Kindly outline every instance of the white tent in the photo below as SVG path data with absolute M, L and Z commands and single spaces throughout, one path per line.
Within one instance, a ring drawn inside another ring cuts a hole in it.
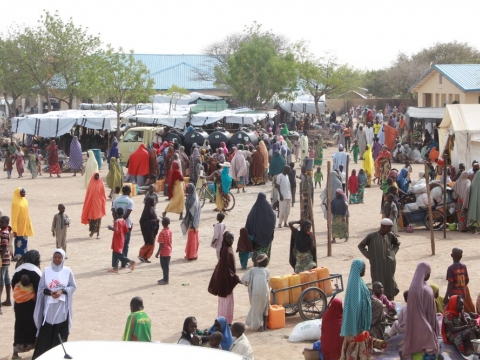
M 316 114 L 315 102 L 313 96 L 307 94 L 301 93 L 292 101 L 279 101 L 278 103 L 281 108 L 285 111 L 289 113 L 294 112 L 298 112 L 312 114 Z M 322 96 L 318 104 L 321 115 L 325 112 L 325 96 Z
M 26 117 L 16 117 L 12 118 L 12 132 L 16 132 L 45 137 L 57 137 L 69 132 L 74 126 L 79 125 L 92 129 L 114 131 L 116 130 L 117 115 L 115 111 L 109 110 L 67 110 L 63 111 L 55 111 L 44 114 L 27 115 Z
M 185 105 L 190 104 L 198 100 L 198 99 L 203 100 L 222 100 L 222 98 L 215 96 L 211 95 L 207 95 L 196 92 L 193 92 L 188 95 L 182 95 L 178 100 L 178 102 L 175 98 L 174 101 L 178 105 Z M 169 103 L 171 99 L 172 98 L 163 94 L 158 94 L 153 96 L 153 99 L 152 99 L 154 103 Z
M 276 115 L 277 110 L 264 111 L 266 112 L 260 111 L 256 112 L 248 108 L 238 108 L 236 109 L 229 109 L 218 112 L 202 112 L 192 116 L 191 123 L 195 126 L 202 126 L 217 122 L 221 120 L 225 117 L 227 123 L 235 124 L 250 125 L 255 123 L 264 119 L 269 115 L 272 117 Z
M 188 116 L 174 115 L 169 115 L 147 114 L 142 115 L 136 115 L 138 116 L 132 115 L 128 116 L 128 120 L 132 122 L 138 122 L 143 124 L 156 125 L 161 125 L 168 126 L 174 128 L 183 129 L 185 126 L 185 124 L 188 120 Z
M 129 104 L 121 104 L 122 110 L 121 117 L 155 114 L 160 115 L 179 115 L 181 116 L 190 114 L 190 108 L 196 105 L 184 105 L 174 104 L 170 107 L 170 103 L 140 103 L 134 106 Z M 115 110 L 115 106 L 111 103 L 97 104 L 91 104 L 83 103 L 79 105 L 79 110 Z
M 464 163 L 468 169 L 473 160 L 480 160 L 480 105 L 470 104 L 458 104 L 454 105 L 447 105 L 444 118 L 438 128 L 440 144 L 439 145 L 440 149 L 446 149 L 448 138 L 454 136 L 454 143 L 453 150 L 450 154 L 453 166 L 458 167 L 458 163 Z

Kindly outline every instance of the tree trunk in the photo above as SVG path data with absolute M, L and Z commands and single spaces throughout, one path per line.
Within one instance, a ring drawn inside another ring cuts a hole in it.
M 318 103 L 319 105 L 319 97 L 315 96 L 314 99 L 316 111 L 317 116 L 320 121 L 320 111 Z
M 118 142 L 120 139 L 120 113 L 117 108 L 117 123 L 116 136 Z
M 49 93 L 48 91 L 45 91 L 44 94 L 47 104 L 47 108 L 48 112 L 51 112 L 52 108 L 50 100 Z
M 71 109 L 73 108 L 73 96 L 70 96 L 68 100 L 68 108 Z

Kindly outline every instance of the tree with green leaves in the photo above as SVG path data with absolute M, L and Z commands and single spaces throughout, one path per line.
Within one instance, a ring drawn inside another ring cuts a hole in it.
M 319 103 L 321 96 L 332 98 L 343 94 L 359 85 L 360 73 L 351 67 L 345 64 L 340 64 L 335 56 L 328 56 L 319 58 L 315 58 L 307 52 L 306 48 L 300 47 L 301 55 L 297 56 L 298 60 L 298 68 L 299 84 L 302 89 L 310 94 L 314 99 L 317 115 L 320 116 Z
M 253 108 L 266 105 L 274 96 L 285 96 L 295 90 L 297 83 L 297 76 L 295 56 L 290 50 L 280 51 L 277 36 L 267 31 L 262 31 L 260 25 L 255 24 L 247 29 L 244 37 L 232 49 L 232 53 L 226 54 L 225 62 L 214 67 L 215 83 L 230 92 L 239 104 L 248 106 Z
M 135 59 L 132 51 L 125 53 L 121 47 L 117 52 L 109 46 L 108 49 L 102 53 L 95 56 L 93 60 L 96 64 L 95 68 L 89 68 L 95 73 L 87 75 L 93 80 L 90 90 L 90 93 L 104 98 L 108 101 L 112 102 L 114 109 L 117 113 L 117 138 L 120 138 L 120 119 L 123 112 L 139 103 L 150 101 L 150 97 L 154 94 L 153 86 L 154 82 L 150 75 L 149 71 L 143 62 Z
M 164 95 L 170 98 L 169 105 L 169 114 L 170 114 L 172 106 L 173 103 L 176 106 L 178 100 L 182 98 L 182 96 L 190 94 L 188 93 L 190 92 L 186 89 L 175 85 L 172 85 L 168 90 L 164 92 Z

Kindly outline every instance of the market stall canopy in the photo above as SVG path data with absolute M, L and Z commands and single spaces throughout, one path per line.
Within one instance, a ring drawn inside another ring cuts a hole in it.
M 223 111 L 217 112 L 203 112 L 192 116 L 191 121 L 192 125 L 197 126 L 202 126 L 217 122 L 225 118 L 227 123 L 238 124 L 242 124 L 249 125 L 264 119 L 268 116 L 272 117 L 276 115 L 276 110 L 260 111 L 252 110 L 248 108 L 239 108 L 235 109 L 228 109 Z
M 182 95 L 177 101 L 175 98 L 174 102 L 178 105 L 182 105 L 195 104 L 199 100 L 208 100 L 206 101 L 223 100 L 219 96 L 208 95 L 196 92 L 193 92 L 188 95 Z M 152 103 L 170 103 L 172 97 L 162 94 L 158 94 L 153 96 Z
M 131 115 L 127 117 L 130 122 L 134 122 L 151 125 L 161 125 L 168 126 L 174 128 L 183 129 L 185 126 L 185 124 L 188 120 L 188 116 L 174 115 L 169 115 L 147 114 L 141 115 Z
M 285 111 L 289 113 L 294 112 L 306 113 L 311 114 L 315 114 L 317 113 L 313 96 L 304 93 L 297 96 L 294 101 L 279 101 L 278 103 L 281 108 Z M 318 104 L 320 112 L 322 115 L 325 111 L 325 96 L 322 96 Z
M 202 100 L 198 100 L 196 105 L 195 105 L 191 108 L 191 112 L 192 114 L 196 114 L 201 112 L 214 111 L 216 112 L 221 111 L 228 109 L 228 105 L 225 100 L 206 101 Z
M 453 105 L 447 105 L 444 117 L 438 128 L 440 144 L 439 145 L 440 149 L 445 149 L 448 138 L 454 136 L 454 143 L 453 150 L 450 155 L 452 159 L 452 165 L 458 167 L 458 163 L 465 163 L 468 169 L 473 160 L 480 160 L 480 104 L 457 104 Z
M 414 107 L 410 106 L 405 113 L 405 119 L 407 123 L 408 128 L 411 129 L 413 128 L 413 121 L 427 122 L 431 122 L 440 123 L 445 115 L 445 107 L 436 108 L 434 107 Z
M 44 114 L 27 115 L 26 117 L 14 117 L 11 122 L 12 124 L 11 131 L 17 133 L 21 133 L 46 137 L 57 137 L 69 132 L 74 126 L 79 125 L 90 129 L 114 131 L 116 130 L 117 115 L 115 111 L 109 110 L 66 110 L 62 111 L 55 111 Z
M 132 116 L 153 114 L 160 115 L 172 115 L 181 116 L 188 115 L 194 105 L 186 105 L 172 104 L 171 107 L 169 103 L 141 103 L 134 106 L 130 104 L 120 104 L 122 110 L 121 117 L 125 117 Z M 115 110 L 116 108 L 113 103 L 95 104 L 89 104 L 83 103 L 78 107 L 82 110 Z

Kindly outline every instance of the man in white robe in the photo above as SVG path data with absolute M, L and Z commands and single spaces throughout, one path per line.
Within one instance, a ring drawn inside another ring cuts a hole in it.
M 363 126 L 360 126 L 357 131 L 356 137 L 355 140 L 356 140 L 360 150 L 360 160 L 363 160 L 363 155 L 366 150 L 367 140 L 366 133 L 364 129 L 363 131 Z M 373 128 L 372 131 L 373 133 Z
M 333 156 L 333 171 L 338 170 L 339 170 L 340 165 L 343 165 L 343 169 L 347 169 L 347 164 L 350 160 L 349 156 L 348 155 L 344 150 L 344 146 L 343 145 L 339 145 L 339 149 L 337 153 L 336 151 Z
M 370 122 L 367 124 L 367 128 L 365 130 L 366 137 L 367 139 L 367 143 L 371 146 L 373 146 L 374 131 L 371 123 Z

